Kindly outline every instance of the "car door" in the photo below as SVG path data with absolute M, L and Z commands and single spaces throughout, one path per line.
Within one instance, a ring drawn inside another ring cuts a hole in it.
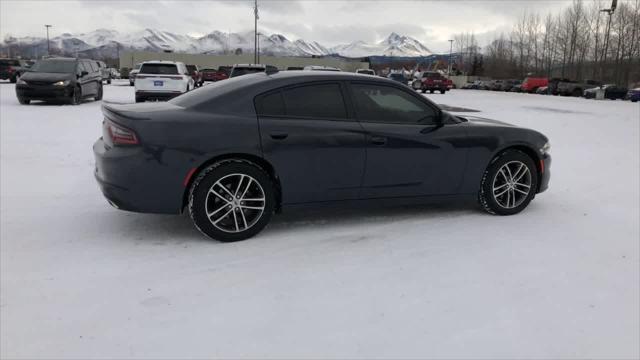
M 80 62 L 82 70 L 87 72 L 87 74 L 79 78 L 79 80 L 82 91 L 83 96 L 92 95 L 96 93 L 97 88 L 95 84 L 95 71 L 90 61 L 82 61 Z
M 266 160 L 273 165 L 281 183 L 283 204 L 289 204 L 339 200 L 357 199 L 364 171 L 365 153 L 365 134 L 360 124 L 351 117 L 344 98 L 345 88 L 340 82 L 321 82 L 283 88 L 256 97 L 256 107 L 259 117 L 259 123 L 263 153 Z
M 454 122 L 440 123 L 440 110 L 415 93 L 395 86 L 360 82 L 354 82 L 349 85 L 357 117 L 366 132 L 367 138 L 365 175 L 363 180 L 361 198 L 375 198 L 454 194 L 461 185 L 466 162 L 467 150 L 465 144 L 467 136 L 464 127 Z

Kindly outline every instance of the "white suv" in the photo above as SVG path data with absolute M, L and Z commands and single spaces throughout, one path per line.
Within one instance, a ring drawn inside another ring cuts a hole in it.
M 135 79 L 135 98 L 136 102 L 142 102 L 148 100 L 167 100 L 184 93 L 194 88 L 194 81 L 187 69 L 185 64 L 181 62 L 165 61 L 149 61 L 143 62 Z

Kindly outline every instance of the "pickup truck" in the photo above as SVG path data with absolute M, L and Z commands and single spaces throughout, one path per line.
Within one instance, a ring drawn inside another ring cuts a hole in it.
M 559 95 L 580 97 L 583 96 L 584 90 L 592 88 L 598 86 L 603 85 L 599 82 L 594 80 L 585 80 L 584 82 L 564 81 L 559 82 L 557 86 L 557 91 Z
M 422 74 L 421 83 L 421 90 L 423 94 L 427 91 L 433 93 L 436 91 L 440 91 L 441 95 L 451 88 L 449 88 L 451 80 L 448 79 L 438 72 L 427 71 Z

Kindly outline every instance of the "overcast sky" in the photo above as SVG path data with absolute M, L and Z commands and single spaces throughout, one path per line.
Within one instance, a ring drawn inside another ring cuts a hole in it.
M 371 42 L 381 40 L 393 32 L 416 38 L 433 51 L 440 52 L 448 51 L 448 40 L 454 32 L 473 31 L 483 42 L 496 32 L 508 31 L 515 20 L 525 10 L 545 14 L 550 11 L 555 13 L 570 4 L 570 0 L 434 1 L 349 1 L 327 0 L 321 1 L 301 0 L 275 1 L 259 0 L 260 16 L 259 31 L 269 34 L 280 33 L 293 40 L 300 38 L 316 41 L 328 46 L 360 40 Z M 0 0 L 0 35 L 3 39 L 8 34 L 16 36 L 45 36 L 44 24 L 53 24 L 51 36 L 65 32 L 78 33 L 91 31 L 100 28 L 113 29 L 124 33 L 150 28 L 197 36 L 206 34 L 214 30 L 237 32 L 253 30 L 253 0 L 199 1 L 127 1 L 55 0 L 41 1 L 19 0 Z

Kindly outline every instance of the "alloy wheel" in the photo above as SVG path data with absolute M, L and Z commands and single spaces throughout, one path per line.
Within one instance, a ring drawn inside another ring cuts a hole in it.
M 207 217 L 213 226 L 224 232 L 231 233 L 236 233 L 244 231 L 252 227 L 260 220 L 265 208 L 265 194 L 263 188 L 257 180 L 246 174 L 234 173 L 225 176 L 218 180 L 210 187 L 205 200 L 205 209 Z
M 506 209 L 511 209 L 517 207 L 525 201 L 531 192 L 532 182 L 532 175 L 527 165 L 519 161 L 510 161 L 505 164 L 499 169 L 494 178 L 492 186 L 494 199 L 500 206 Z

